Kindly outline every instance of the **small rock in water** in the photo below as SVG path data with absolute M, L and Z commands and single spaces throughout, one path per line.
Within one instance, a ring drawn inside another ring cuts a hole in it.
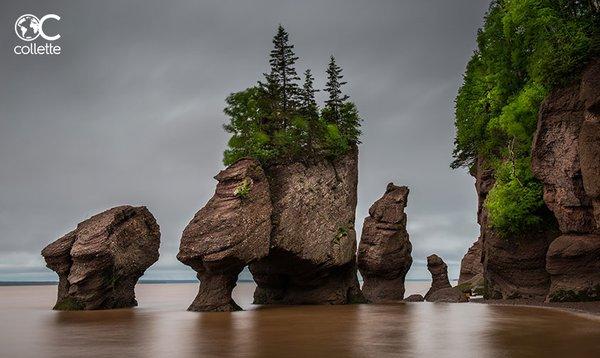
M 455 303 L 468 302 L 469 300 L 467 296 L 459 290 L 455 288 L 451 287 L 437 290 L 428 296 L 426 299 L 429 302 L 440 302 Z
M 422 302 L 424 301 L 424 297 L 422 295 L 418 294 L 414 294 L 409 296 L 402 301 L 407 302 Z

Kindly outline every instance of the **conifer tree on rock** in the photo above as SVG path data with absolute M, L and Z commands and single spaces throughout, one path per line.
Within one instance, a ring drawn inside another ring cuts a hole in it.
M 325 90 L 328 94 L 328 98 L 325 102 L 325 119 L 329 122 L 337 124 L 340 124 L 341 120 L 341 111 L 343 104 L 350 98 L 346 95 L 342 95 L 341 86 L 346 84 L 346 82 L 342 81 L 343 77 L 341 67 L 336 64 L 335 57 L 332 54 L 328 67 L 326 71 L 327 75 L 327 81 Z
M 329 65 L 326 71 L 327 75 L 327 81 L 325 90 L 328 94 L 328 98 L 325 102 L 325 107 L 323 110 L 322 116 L 329 125 L 328 129 L 331 137 L 331 130 L 338 131 L 343 143 L 359 143 L 361 121 L 356 107 L 353 102 L 348 101 L 350 96 L 343 94 L 341 87 L 348 82 L 343 81 L 342 68 L 337 64 L 334 56 L 331 56 Z M 337 126 L 335 129 L 331 125 Z
M 307 69 L 304 74 L 305 80 L 302 88 L 300 92 L 299 101 L 300 106 L 299 111 L 306 121 L 306 144 L 310 154 L 314 154 L 318 138 L 322 137 L 322 128 L 319 116 L 318 106 L 315 99 L 315 93 L 320 91 L 315 89 L 314 88 L 314 77 L 313 77 L 310 69 Z
M 299 92 L 299 88 L 297 83 L 300 79 L 295 69 L 295 63 L 298 59 L 293 50 L 294 46 L 289 43 L 289 36 L 283 26 L 279 25 L 277 32 L 273 39 L 274 48 L 270 53 L 270 62 L 271 70 L 269 74 L 265 74 L 265 83 L 259 82 L 259 86 L 270 102 L 279 104 L 272 113 L 275 117 L 271 118 L 278 124 L 279 129 L 285 129 L 293 113 L 297 108 L 297 99 Z

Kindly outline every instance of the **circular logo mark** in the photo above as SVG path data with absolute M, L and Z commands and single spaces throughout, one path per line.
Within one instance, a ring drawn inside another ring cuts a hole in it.
M 38 18 L 34 15 L 30 14 L 26 14 L 19 17 L 15 23 L 15 32 L 17 36 L 21 39 L 25 41 L 32 41 L 36 39 L 40 34 L 40 22 Z

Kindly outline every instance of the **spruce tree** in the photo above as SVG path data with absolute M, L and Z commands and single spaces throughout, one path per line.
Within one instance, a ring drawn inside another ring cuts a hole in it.
M 273 116 L 273 120 L 279 123 L 282 130 L 287 128 L 288 122 L 297 108 L 297 99 L 299 91 L 298 85 L 296 81 L 300 80 L 294 66 L 298 58 L 293 51 L 294 46 L 289 43 L 289 35 L 283 27 L 279 25 L 277 32 L 273 39 L 274 48 L 270 53 L 270 73 L 265 75 L 265 83 L 259 82 L 259 86 L 270 104 L 270 107 L 274 108 Z
M 304 83 L 299 96 L 300 107 L 299 112 L 305 118 L 307 125 L 306 142 L 310 154 L 314 154 L 317 146 L 318 138 L 322 138 L 322 131 L 321 124 L 319 120 L 318 106 L 315 99 L 315 93 L 320 91 L 315 89 L 314 88 L 314 77 L 313 77 L 310 69 L 307 69 L 304 74 Z
M 327 75 L 327 81 L 325 90 L 328 94 L 328 98 L 325 102 L 326 106 L 325 105 L 326 121 L 338 124 L 341 122 L 341 114 L 340 116 L 341 109 L 345 101 L 347 101 L 349 97 L 346 95 L 342 95 L 341 86 L 346 84 L 346 82 L 342 81 L 343 77 L 341 67 L 338 66 L 333 55 L 332 54 L 328 67 L 326 71 Z
M 310 69 L 307 69 L 304 74 L 304 84 L 299 96 L 300 102 L 300 108 L 301 112 L 304 116 L 313 117 L 318 117 L 318 109 L 317 104 L 315 98 L 315 93 L 321 91 L 314 89 L 314 77 L 313 77 Z

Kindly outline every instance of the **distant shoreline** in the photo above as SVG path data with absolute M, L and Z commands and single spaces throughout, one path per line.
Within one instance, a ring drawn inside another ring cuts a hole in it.
M 58 281 L 0 281 L 0 287 L 5 286 L 34 286 L 57 285 Z M 194 283 L 198 283 L 198 280 L 141 280 L 137 283 L 142 284 L 177 284 Z M 411 282 L 428 282 L 432 280 L 428 279 L 407 279 L 404 281 Z M 237 283 L 253 283 L 253 280 L 243 279 L 239 279 Z

